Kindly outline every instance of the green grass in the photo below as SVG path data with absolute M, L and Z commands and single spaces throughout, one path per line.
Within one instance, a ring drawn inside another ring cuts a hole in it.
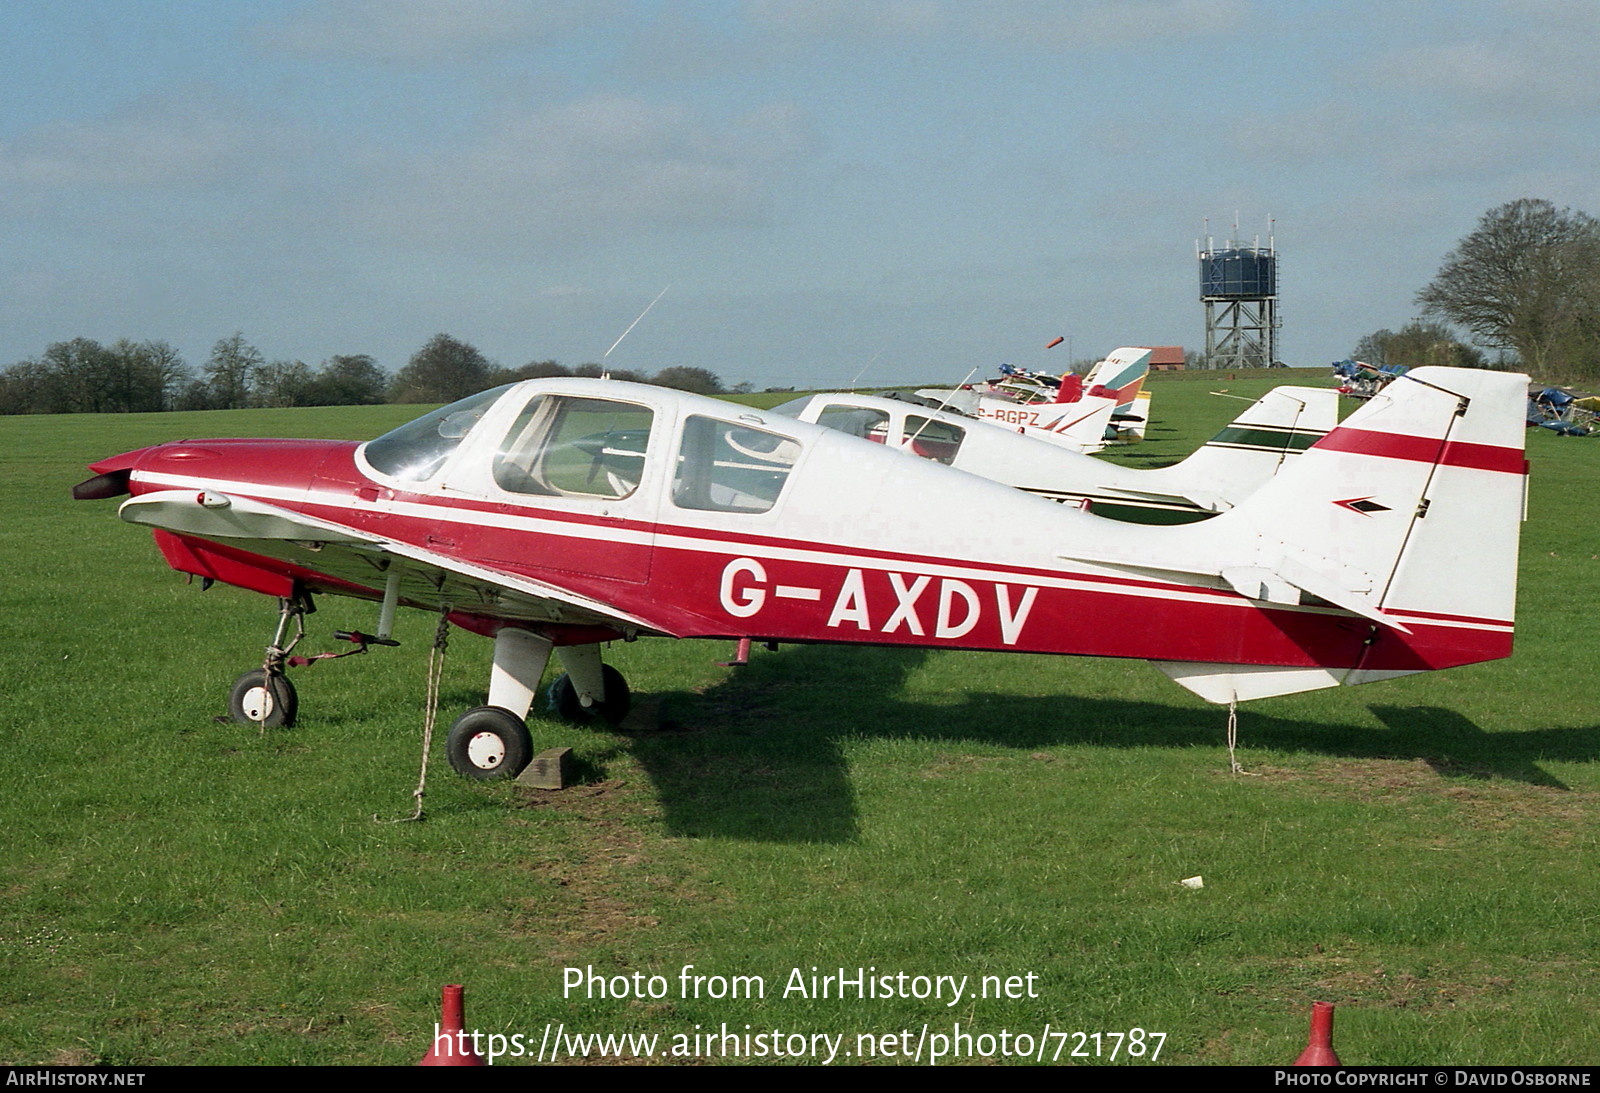
M 1338 1002 L 1336 1045 L 1348 1063 L 1595 1064 L 1590 1015 L 1600 1000 L 1594 875 L 1600 729 L 1587 685 L 1596 656 L 1596 548 L 1584 505 L 1600 485 L 1600 444 L 1533 433 L 1517 655 L 1494 664 L 1252 704 L 1240 712 L 1245 777 L 1227 774 L 1224 717 L 1138 662 L 790 646 L 730 671 L 722 645 L 639 641 L 608 653 L 644 699 L 661 701 L 662 730 L 628 735 L 534 719 L 535 743 L 574 748 L 580 784 L 558 794 L 465 782 L 449 772 L 436 743 L 423 824 L 378 823 L 410 813 L 417 774 L 430 617 L 402 615 L 401 647 L 300 670 L 301 723 L 287 732 L 215 724 L 232 678 L 258 661 L 274 617 L 271 601 L 232 589 L 188 587 L 109 503 L 68 499 L 87 462 L 156 440 L 212 435 L 372 436 L 414 415 L 416 407 L 0 419 L 0 831 L 0 1064 L 413 1063 L 427 1047 L 442 983 L 466 983 L 468 1026 L 540 1040 L 546 1022 L 579 1032 L 772 1031 L 843 1034 L 965 1030 L 978 1033 L 1147 1029 L 1168 1033 L 1160 1062 L 1285 1064 L 1302 1048 L 1311 1000 Z M 1114 456 L 1145 466 L 1180 458 L 1243 406 L 1207 393 L 1220 386 L 1248 398 L 1300 374 L 1157 376 L 1151 438 Z M 940 1001 L 782 997 L 793 968 L 1034 978 L 1035 997 Z M 442 721 L 483 700 L 489 643 L 457 631 L 444 668 Z M 602 974 L 661 974 L 672 987 L 662 1000 L 563 998 L 563 969 L 592 967 Z M 761 976 L 764 999 L 681 998 L 678 972 L 691 963 L 698 975 Z M 323 598 L 307 644 L 325 649 L 331 629 L 371 625 L 372 606 Z

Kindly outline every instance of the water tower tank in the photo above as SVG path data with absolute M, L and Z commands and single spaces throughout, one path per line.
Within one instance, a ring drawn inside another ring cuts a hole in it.
M 1277 292 L 1276 283 L 1275 256 L 1273 251 L 1243 247 L 1204 251 L 1200 258 L 1200 292 L 1202 299 L 1263 299 L 1275 296 Z

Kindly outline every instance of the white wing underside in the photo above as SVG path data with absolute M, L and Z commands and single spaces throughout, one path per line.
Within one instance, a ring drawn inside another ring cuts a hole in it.
M 544 581 L 473 563 L 240 496 L 190 490 L 166 490 L 131 498 L 118 509 L 121 519 L 207 540 L 219 541 L 371 590 L 376 599 L 393 568 L 400 567 L 399 602 L 429 610 L 450 609 L 517 621 L 618 627 L 632 633 L 669 633 L 645 619 Z

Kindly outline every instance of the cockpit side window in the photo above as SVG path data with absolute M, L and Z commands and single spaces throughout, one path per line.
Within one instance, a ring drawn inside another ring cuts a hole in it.
M 691 416 L 686 420 L 673 486 L 673 502 L 680 508 L 712 511 L 758 513 L 769 511 L 775 504 L 801 452 L 801 444 L 789 438 L 747 426 L 699 416 Z
M 889 430 L 889 415 L 879 410 L 862 407 L 836 404 L 827 406 L 818 416 L 817 424 L 851 435 L 884 444 Z
M 967 431 L 958 426 L 910 414 L 906 421 L 906 448 L 917 456 L 947 465 L 953 464 Z
M 502 489 L 521 494 L 619 499 L 633 495 L 641 481 L 653 418 L 652 411 L 645 406 L 609 400 L 539 394 L 528 403 L 509 430 L 492 462 L 493 478 Z
M 452 403 L 397 428 L 367 443 L 364 448 L 365 459 L 378 472 L 408 483 L 421 483 L 433 478 L 486 411 L 510 386 L 504 385 Z

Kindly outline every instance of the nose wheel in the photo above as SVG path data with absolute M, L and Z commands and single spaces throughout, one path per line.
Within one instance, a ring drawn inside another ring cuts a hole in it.
M 231 720 L 236 723 L 255 725 L 268 728 L 285 728 L 293 725 L 297 711 L 297 696 L 294 686 L 285 675 L 256 668 L 240 676 L 235 682 L 230 695 L 229 710 Z

